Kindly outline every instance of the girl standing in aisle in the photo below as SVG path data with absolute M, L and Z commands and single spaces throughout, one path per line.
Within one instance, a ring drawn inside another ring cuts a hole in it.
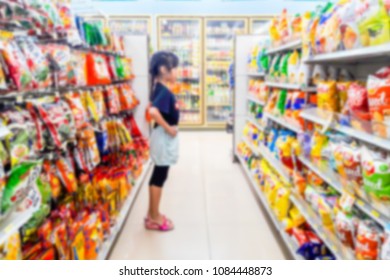
M 176 83 L 176 71 L 179 64 L 179 60 L 177 56 L 172 53 L 166 52 L 156 52 L 151 59 L 150 71 L 153 86 L 151 100 L 151 107 L 148 113 L 155 123 L 151 137 L 150 144 L 150 149 L 151 157 L 155 165 L 150 182 L 149 199 L 149 211 L 145 221 L 145 227 L 150 230 L 169 231 L 174 228 L 172 221 L 165 216 L 161 214 L 159 210 L 162 193 L 162 189 L 167 178 L 170 166 L 176 164 L 178 160 L 179 141 L 177 136 L 180 113 L 174 94 L 168 88 L 168 84 Z

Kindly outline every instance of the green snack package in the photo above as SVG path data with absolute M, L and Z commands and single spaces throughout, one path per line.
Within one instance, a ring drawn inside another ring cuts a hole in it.
M 126 78 L 125 71 L 125 67 L 124 67 L 122 59 L 118 56 L 115 57 L 116 72 L 119 80 L 122 80 Z
M 290 52 L 286 54 L 285 54 L 282 59 L 280 65 L 280 78 L 281 82 L 287 82 L 289 73 L 288 70 L 288 65 L 289 59 L 291 55 L 291 52 Z
M 378 150 L 369 149 L 368 147 L 362 146 L 362 158 L 363 178 L 364 188 L 367 193 L 372 197 L 378 199 L 382 201 L 390 201 L 390 155 L 386 152 Z
M 23 201 L 27 196 L 29 192 L 39 175 L 40 174 L 42 165 L 41 162 L 33 161 L 31 162 L 25 162 L 18 165 L 12 169 L 7 183 L 4 190 L 2 199 L 1 204 L 1 213 L 5 214 L 9 211 L 16 205 Z
M 270 69 L 270 76 L 275 79 L 275 78 L 279 77 L 279 66 L 281 59 L 281 55 L 277 54 L 272 60 L 271 66 Z
M 260 53 L 259 51 L 258 60 L 258 68 L 263 70 L 265 74 L 266 73 L 267 73 L 269 69 L 269 61 L 270 59 L 266 52 L 266 49 L 263 49 Z
M 283 116 L 285 112 L 285 108 L 287 97 L 287 90 L 283 90 L 285 89 L 281 90 L 280 89 L 279 95 L 276 106 L 276 115 L 281 116 Z

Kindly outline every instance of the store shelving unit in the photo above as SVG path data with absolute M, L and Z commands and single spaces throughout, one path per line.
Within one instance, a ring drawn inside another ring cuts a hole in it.
M 330 128 L 334 129 L 340 132 L 367 143 L 377 146 L 386 150 L 390 150 L 390 139 L 381 138 L 372 134 L 357 130 L 353 128 L 345 126 L 338 124 L 333 121 L 334 117 L 331 112 L 326 112 L 316 108 L 311 108 L 302 111 L 301 116 L 303 118 L 314 123 L 319 124 L 323 126 L 329 126 L 329 122 L 331 124 Z
M 264 195 L 259 188 L 248 168 L 245 162 L 242 158 L 239 158 L 241 166 L 245 173 L 255 194 L 265 209 L 274 227 L 278 233 L 281 237 L 289 251 L 292 257 L 297 260 L 304 260 L 301 256 L 297 254 L 298 246 L 297 242 L 286 233 L 283 224 L 279 221 L 278 221 L 268 203 Z
M 268 26 L 273 16 L 269 15 L 266 15 L 262 16 L 251 16 L 249 19 L 249 34 L 254 35 L 267 35 L 268 33 Z
M 262 106 L 265 106 L 265 102 L 264 102 L 253 96 L 248 95 L 247 98 L 247 100 L 258 104 Z
M 204 123 L 204 113 L 203 108 L 204 98 L 202 93 L 203 87 L 202 68 L 201 64 L 202 60 L 203 30 L 203 21 L 201 17 L 161 16 L 158 19 L 158 49 L 163 50 L 168 50 L 173 52 L 180 58 L 178 86 L 179 85 L 178 92 L 175 92 L 181 108 L 181 127 L 202 127 Z
M 248 121 L 255 126 L 261 131 L 265 130 L 264 129 L 264 127 L 258 123 L 255 119 L 251 117 L 247 117 L 247 121 Z
M 277 88 L 289 90 L 300 90 L 306 92 L 316 92 L 318 88 L 314 87 L 308 87 L 297 84 L 286 83 L 274 82 L 270 81 L 266 81 L 266 85 L 269 87 L 273 88 Z
M 298 39 L 290 42 L 278 47 L 270 48 L 267 52 L 268 55 L 276 54 L 276 53 L 288 51 L 293 50 L 300 49 L 302 45 L 302 40 Z
M 229 68 L 234 58 L 233 52 L 234 48 L 234 36 L 247 33 L 248 27 L 248 20 L 244 17 L 205 17 L 205 54 L 204 58 L 205 72 L 205 83 L 204 87 L 206 122 L 206 127 L 224 128 L 229 117 L 232 112 L 233 99 L 229 79 Z M 223 83 L 223 86 L 215 85 Z
M 108 258 L 111 251 L 117 239 L 123 228 L 126 221 L 128 215 L 132 207 L 145 179 L 152 164 L 150 160 L 144 164 L 142 175 L 141 174 L 133 188 L 129 196 L 124 203 L 120 212 L 116 220 L 115 226 L 111 228 L 111 233 L 108 239 L 104 243 L 100 251 L 98 256 L 98 260 L 105 260 Z
M 256 77 L 260 78 L 264 78 L 265 77 L 265 73 L 264 72 L 260 73 L 248 72 L 248 77 L 253 77 L 257 78 Z

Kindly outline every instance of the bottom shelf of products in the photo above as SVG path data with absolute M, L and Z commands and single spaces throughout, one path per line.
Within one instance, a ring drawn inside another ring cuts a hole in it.
M 117 218 L 117 222 L 111 229 L 111 234 L 107 240 L 103 244 L 101 248 L 97 260 L 104 260 L 108 258 L 111 251 L 125 223 L 129 213 L 132 207 L 145 179 L 152 164 L 151 160 L 148 160 L 144 166 L 143 171 L 136 183 L 131 193 L 126 200 Z

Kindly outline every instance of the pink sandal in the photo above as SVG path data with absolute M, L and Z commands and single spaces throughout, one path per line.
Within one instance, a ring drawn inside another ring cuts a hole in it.
M 172 221 L 163 216 L 163 220 L 162 224 L 160 224 L 154 221 L 149 217 L 145 218 L 145 228 L 148 230 L 152 230 L 165 232 L 173 230 L 174 228 Z

